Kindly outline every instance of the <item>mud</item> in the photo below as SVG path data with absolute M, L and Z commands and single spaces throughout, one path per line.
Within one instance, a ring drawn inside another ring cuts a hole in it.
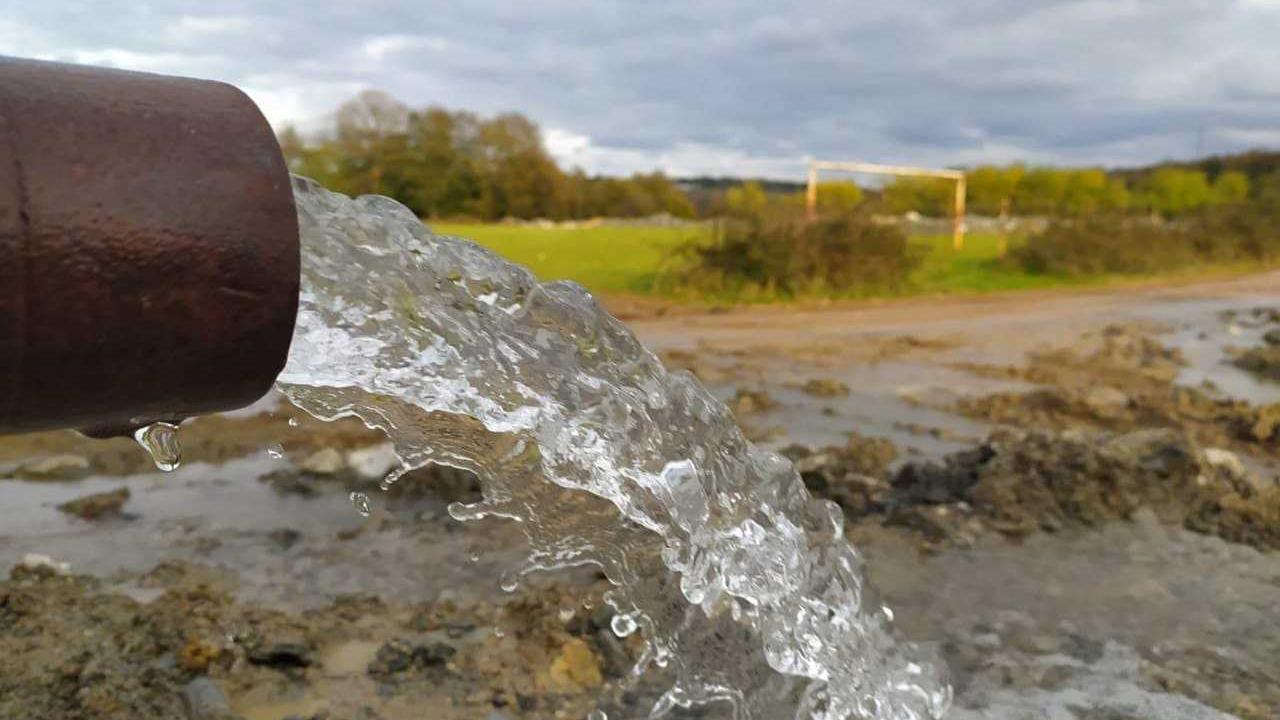
M 542 587 L 504 604 L 440 602 L 412 604 L 387 602 L 373 596 L 346 596 L 301 616 L 239 603 L 203 569 L 176 562 L 158 567 L 142 579 L 162 594 L 145 603 L 106 590 L 94 579 L 17 566 L 0 588 L 0 717 L 81 720 L 133 720 L 140 718 L 234 717 L 421 718 L 428 707 L 432 718 L 521 717 L 537 718 L 582 717 L 596 706 L 635 706 L 646 689 L 623 681 L 638 654 L 637 638 L 622 641 L 609 630 L 600 581 L 572 589 L 556 586 Z M 200 694 L 201 713 L 193 709 L 192 692 Z

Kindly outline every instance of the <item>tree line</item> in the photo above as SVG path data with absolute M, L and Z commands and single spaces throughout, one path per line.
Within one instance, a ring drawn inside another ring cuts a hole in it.
M 331 127 L 316 136 L 305 138 L 293 128 L 284 128 L 279 141 L 292 172 L 311 177 L 331 188 L 350 195 L 379 194 L 392 197 L 423 217 L 495 220 L 506 218 L 578 219 L 604 216 L 635 217 L 664 213 L 679 217 L 693 217 L 693 205 L 676 184 L 660 172 L 634 174 L 629 178 L 593 177 L 578 169 L 563 171 L 547 151 L 539 127 L 519 113 L 505 113 L 486 118 L 470 112 L 434 106 L 414 110 L 382 92 L 368 90 L 337 108 Z
M 579 219 L 597 217 L 640 217 L 662 214 L 683 218 L 740 215 L 766 207 L 793 211 L 805 204 L 803 186 L 781 183 L 710 180 L 681 184 L 659 172 L 638 173 L 626 178 L 590 176 L 580 169 L 563 170 L 547 150 L 539 126 L 518 112 L 488 116 L 436 106 L 414 109 L 379 91 L 367 91 L 339 106 L 328 129 L 306 139 L 291 127 L 281 132 L 280 143 L 293 172 L 313 177 L 329 187 L 348 194 L 382 193 L 399 201 L 423 217 L 492 220 L 507 218 Z M 983 165 L 966 171 L 968 212 L 981 215 L 1025 215 L 1075 217 L 1103 213 L 1146 214 L 1173 218 L 1280 194 L 1280 154 L 1250 153 L 1238 156 L 1112 172 L 1102 169 Z M 923 178 L 899 178 L 881 188 L 864 190 L 848 180 L 821 183 L 817 201 L 823 214 L 846 212 L 856 207 L 873 212 L 899 214 L 912 211 L 931 216 L 947 216 L 953 211 L 953 182 Z
M 968 210 L 974 214 L 994 216 L 1005 214 L 1069 217 L 1118 212 L 1139 212 L 1174 218 L 1211 207 L 1245 203 L 1250 197 L 1251 182 L 1246 174 L 1236 170 L 1224 171 L 1211 178 L 1204 170 L 1169 166 L 1127 179 L 1099 168 L 1057 168 L 1012 166 L 979 166 L 966 172 Z M 953 182 L 918 178 L 900 178 L 884 188 L 882 201 L 885 212 L 898 213 L 914 210 L 923 214 L 937 216 L 950 214 L 953 202 Z

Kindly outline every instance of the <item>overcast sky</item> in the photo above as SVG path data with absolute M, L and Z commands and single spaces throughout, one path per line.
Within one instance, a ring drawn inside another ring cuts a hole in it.
M 1123 165 L 1259 146 L 1280 147 L 1280 0 L 1036 0 L 720 1 L 405 0 L 329 2 L 325 0 L 207 0 L 199 2 L 0 0 L 0 53 L 223 79 L 248 90 L 274 124 L 316 128 L 339 102 L 366 88 L 381 88 L 415 107 L 432 103 L 481 111 L 520 110 L 540 123 L 557 158 L 594 172 L 617 173 L 659 167 L 671 173 L 798 176 L 807 157 L 941 165 L 1020 160 L 1036 163 Z

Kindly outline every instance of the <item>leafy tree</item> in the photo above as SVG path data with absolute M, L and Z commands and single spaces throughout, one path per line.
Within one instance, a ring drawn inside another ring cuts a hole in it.
M 730 214 L 742 217 L 758 217 L 764 214 L 768 201 L 768 197 L 759 182 L 751 181 L 728 190 L 725 195 L 725 204 Z
M 1242 171 L 1226 171 L 1217 176 L 1213 184 L 1214 203 L 1231 205 L 1245 202 L 1249 196 L 1250 185 L 1248 177 Z
M 1169 217 L 1182 215 L 1214 203 L 1215 194 L 1204 172 L 1196 170 L 1189 170 L 1172 167 L 1163 167 L 1158 169 L 1143 182 L 1139 190 L 1142 204 L 1150 211 Z
M 1022 165 L 1013 165 L 1003 168 L 992 166 L 979 166 L 966 173 L 967 197 L 967 206 L 974 214 L 993 216 L 999 215 L 1007 207 L 1012 210 L 1012 202 L 1019 184 L 1026 171 Z
M 929 216 L 939 217 L 951 215 L 954 206 L 955 188 L 955 181 L 939 178 L 898 177 L 884 188 L 881 200 L 885 211 L 894 214 L 901 214 L 913 211 Z

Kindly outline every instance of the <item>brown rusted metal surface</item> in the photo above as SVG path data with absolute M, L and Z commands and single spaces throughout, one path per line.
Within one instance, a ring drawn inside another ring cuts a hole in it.
M 288 173 L 273 133 L 255 105 L 239 90 L 221 83 L 0 57 L 0 433 L 61 427 L 126 428 L 150 420 L 171 419 L 245 406 L 264 394 L 283 366 L 296 317 L 299 280 L 298 230 Z

